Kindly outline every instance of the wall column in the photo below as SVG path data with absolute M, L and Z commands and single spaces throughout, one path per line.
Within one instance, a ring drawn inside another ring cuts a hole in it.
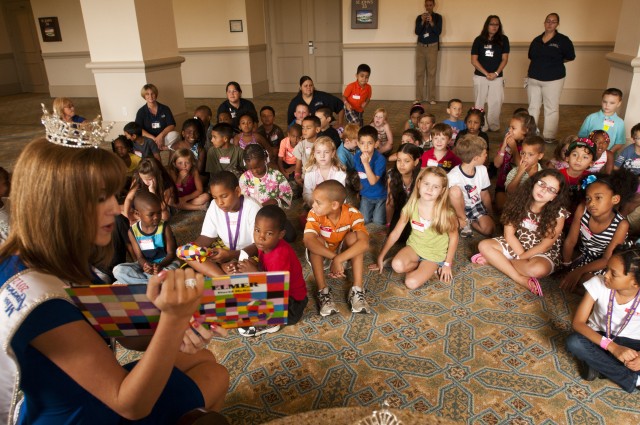
M 610 64 L 608 87 L 615 87 L 621 89 L 624 94 L 623 104 L 619 112 L 624 118 L 627 141 L 630 139 L 630 129 L 640 121 L 640 28 L 637 24 L 637 18 L 640 14 L 640 3 L 636 0 L 623 0 L 620 13 L 614 52 L 605 55 Z
M 102 2 L 91 0 L 80 0 L 90 53 L 91 61 L 85 66 L 93 72 L 103 120 L 117 122 L 112 132 L 119 135 L 124 124 L 135 119 L 136 112 L 145 103 L 139 92 L 145 83 L 152 83 L 158 87 L 159 92 L 158 101 L 170 107 L 176 120 L 178 130 L 186 115 L 181 69 L 184 58 L 178 55 L 177 41 L 172 0 L 113 0 Z

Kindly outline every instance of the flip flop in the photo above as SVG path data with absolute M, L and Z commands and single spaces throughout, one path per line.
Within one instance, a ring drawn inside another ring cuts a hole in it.
M 477 253 L 471 257 L 471 262 L 475 264 L 481 265 L 485 265 L 486 264 L 486 260 L 481 253 Z
M 527 284 L 529 289 L 532 293 L 541 297 L 543 297 L 543 293 L 539 282 L 536 278 L 532 277 L 530 277 Z

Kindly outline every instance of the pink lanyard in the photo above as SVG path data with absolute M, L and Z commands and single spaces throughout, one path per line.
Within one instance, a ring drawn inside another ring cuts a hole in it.
M 613 312 L 613 305 L 615 297 L 615 290 L 611 290 L 607 309 L 606 318 L 606 337 L 612 340 L 619 335 L 629 322 L 634 315 L 638 306 L 640 303 L 640 290 L 636 295 L 630 308 L 625 316 L 619 329 L 615 336 L 611 337 L 611 324 Z
M 240 230 L 242 212 L 243 208 L 244 196 L 241 196 L 240 201 L 240 205 L 236 227 L 235 238 L 233 238 L 231 230 L 229 215 L 226 211 L 225 216 L 227 225 L 230 249 L 232 251 L 236 249 L 237 244 L 239 236 Z

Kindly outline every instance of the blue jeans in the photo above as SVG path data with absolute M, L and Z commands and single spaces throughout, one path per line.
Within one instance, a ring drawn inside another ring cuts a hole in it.
M 363 196 L 360 203 L 360 211 L 363 215 L 365 224 L 372 222 L 382 225 L 386 224 L 386 209 L 385 211 L 386 198 L 378 199 L 373 199 L 367 198 Z
M 116 280 L 121 283 L 132 284 L 147 284 L 149 279 L 152 275 L 145 273 L 140 265 L 136 261 L 131 263 L 123 263 L 118 265 L 113 268 L 113 274 Z M 171 270 L 176 269 L 180 266 L 177 260 L 164 267 L 164 269 Z
M 596 370 L 618 385 L 627 392 L 631 393 L 636 389 L 636 385 L 639 374 L 629 369 L 609 352 L 604 350 L 579 333 L 573 333 L 566 339 L 566 346 L 569 352 L 579 359 L 588 364 L 591 368 Z M 621 337 L 616 337 L 614 343 L 636 350 L 640 350 L 640 340 Z

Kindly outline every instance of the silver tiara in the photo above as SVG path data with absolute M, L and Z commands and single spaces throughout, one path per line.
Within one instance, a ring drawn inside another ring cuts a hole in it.
M 63 120 L 56 114 L 50 114 L 43 103 L 41 103 L 43 113 L 41 121 L 45 128 L 47 140 L 55 144 L 76 148 L 98 147 L 109 133 L 114 124 L 113 122 L 106 124 L 103 128 L 101 115 L 99 115 L 92 121 L 85 121 L 81 123 L 69 123 Z

